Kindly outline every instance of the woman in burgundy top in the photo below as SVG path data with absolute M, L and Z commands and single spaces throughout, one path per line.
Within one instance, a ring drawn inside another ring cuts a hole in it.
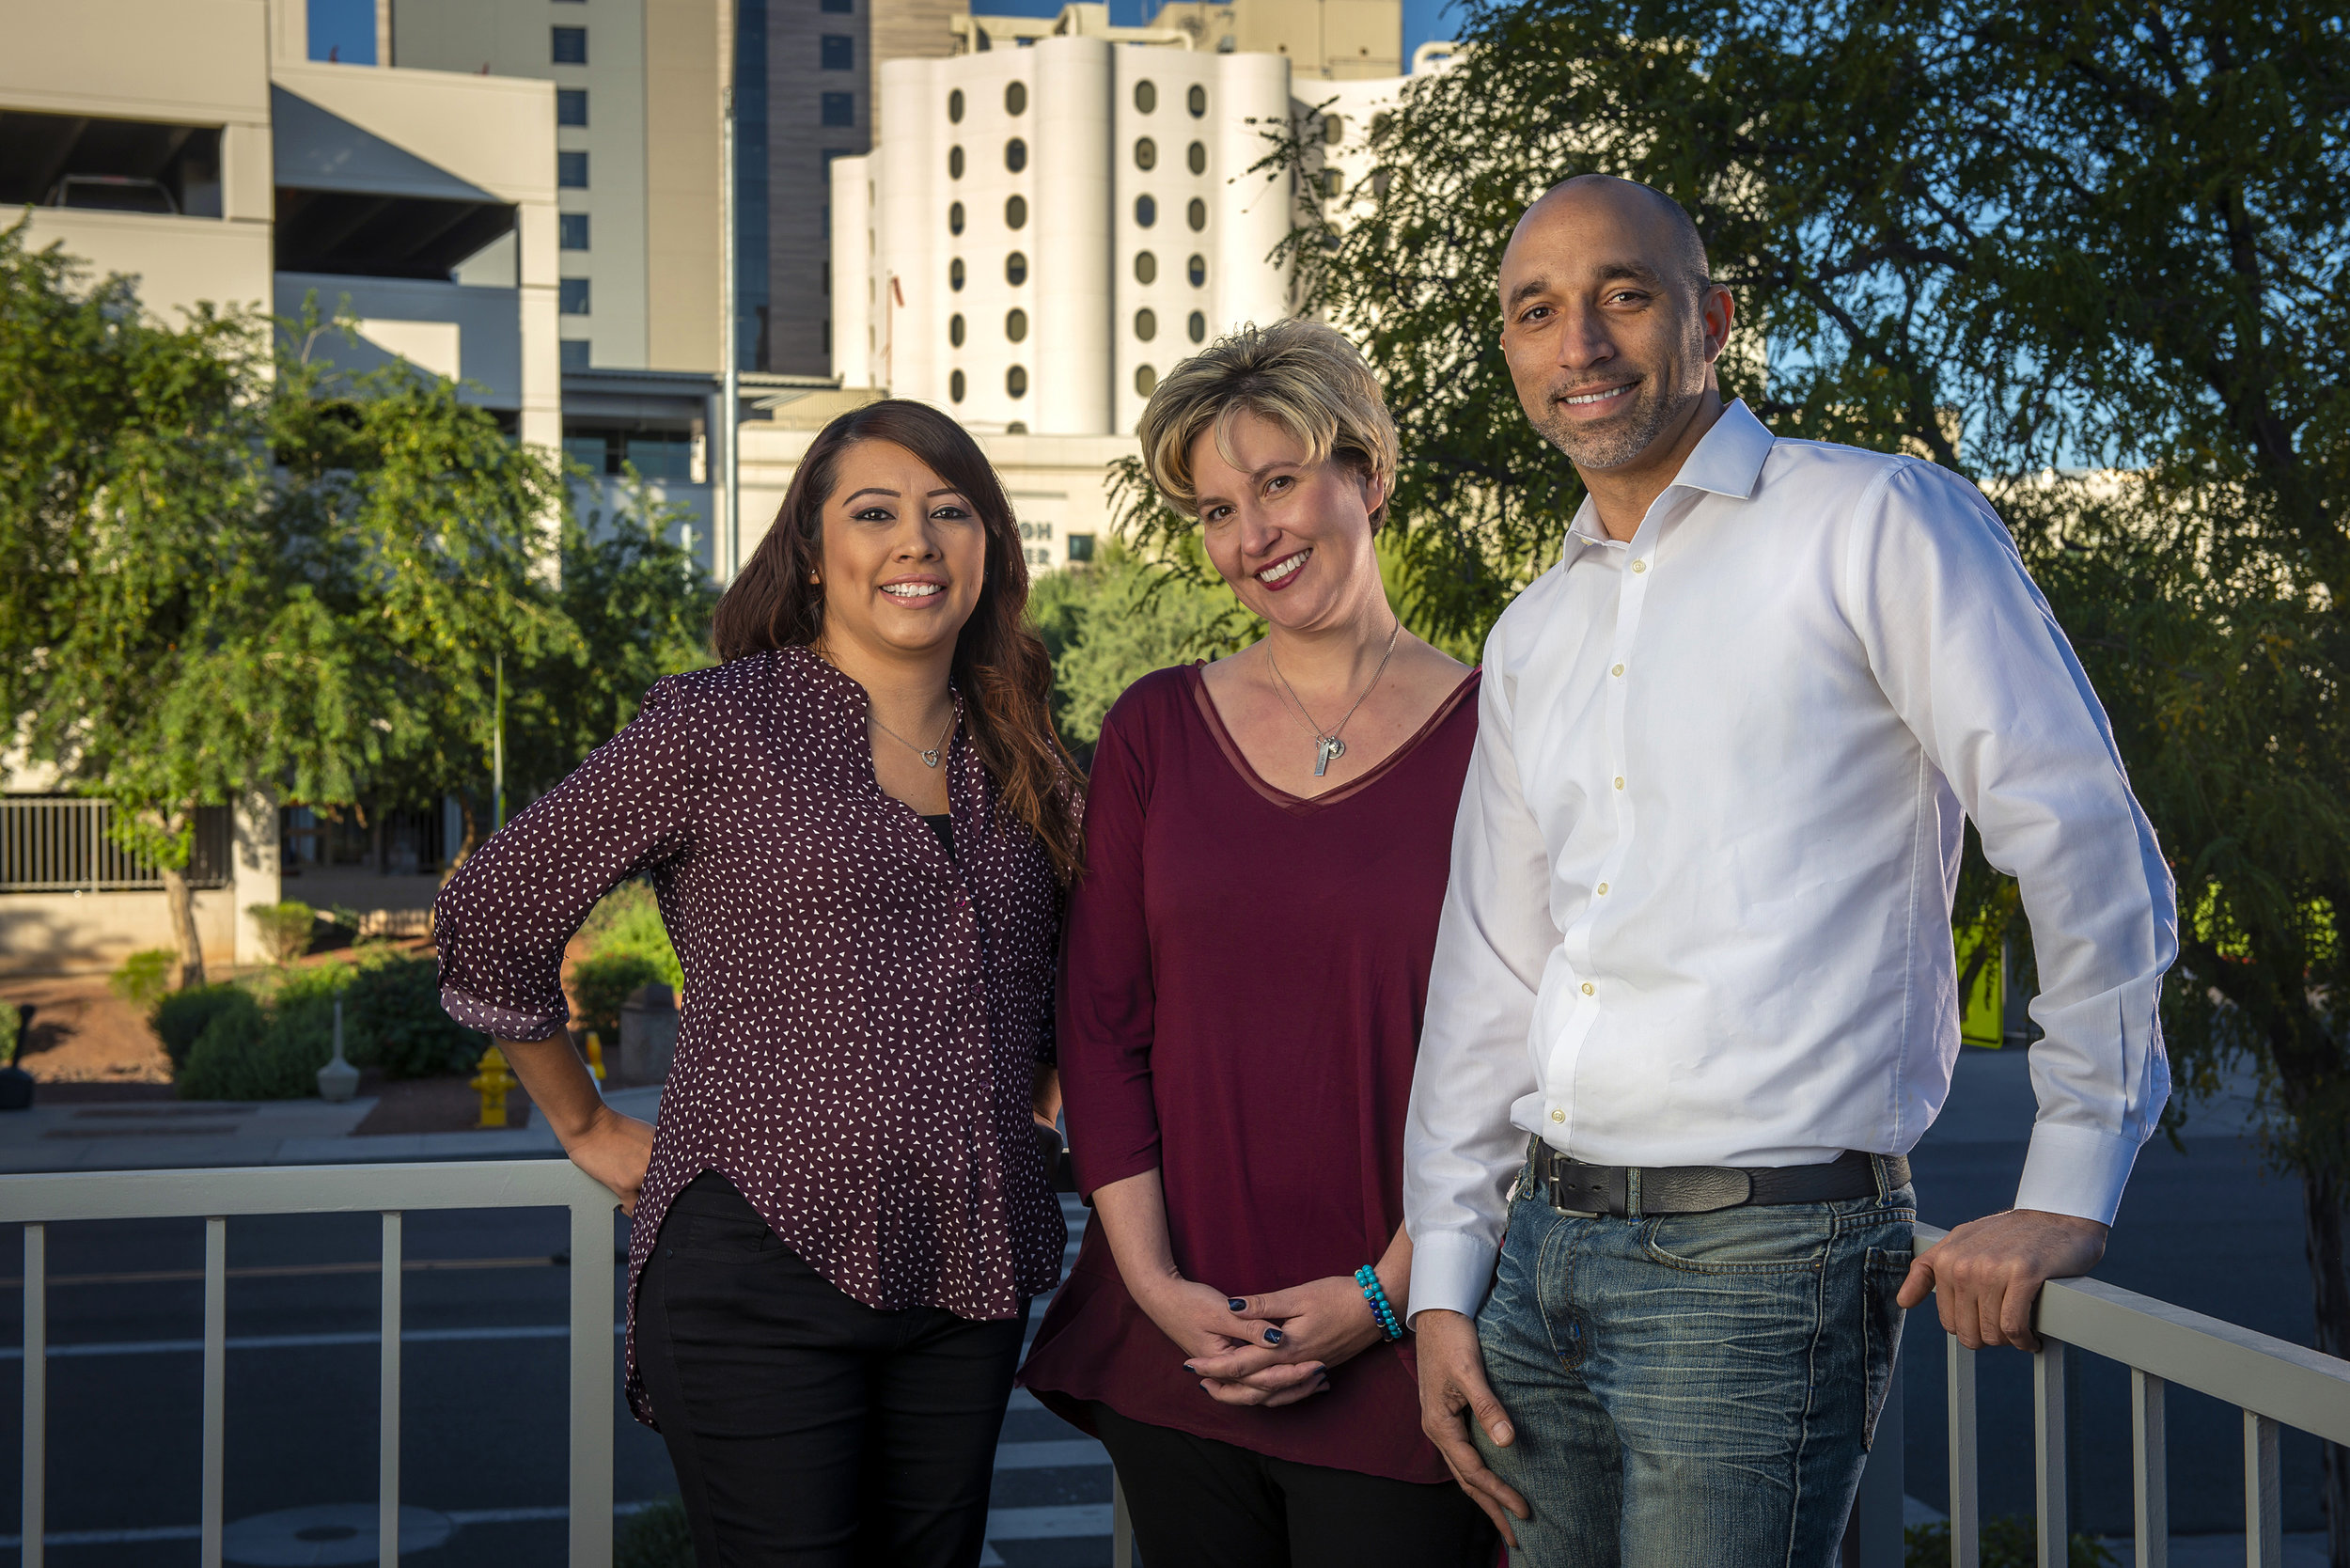
M 701 1563 L 967 1566 L 979 1560 L 992 1461 L 1029 1301 L 1055 1284 L 1065 1234 L 1031 1120 L 1056 1110 L 1050 1008 L 1062 884 L 1077 868 L 1076 779 L 1051 733 L 1045 651 L 1021 622 L 1027 587 L 1018 529 L 1001 487 L 970 436 L 934 409 L 885 400 L 834 420 L 804 457 L 773 528 L 717 609 L 718 667 L 662 681 L 634 722 L 466 862 L 435 906 L 444 1004 L 461 1021 L 494 1033 L 569 1154 L 631 1208 L 629 1402 L 668 1442 Z M 562 950 L 596 900 L 624 877 L 650 874 L 685 972 L 679 1049 L 653 1128 L 605 1108 L 563 1030 Z
M 1497 1541 L 1420 1433 L 1416 1378 L 1402 1332 L 1411 1243 L 1402 1227 L 1402 1130 L 1458 800 L 1474 739 L 1476 674 L 1402 629 L 1382 587 L 1372 541 L 1394 474 L 1396 439 L 1371 376 L 1349 343 L 1326 326 L 1295 321 L 1226 339 L 1167 376 L 1146 409 L 1139 434 L 1154 482 L 1173 504 L 1200 517 L 1209 557 L 1268 632 L 1252 649 L 1210 666 L 1160 670 L 1129 689 L 1104 721 L 1089 790 L 1086 873 L 1073 893 L 1061 1001 L 1060 1060 L 1077 1181 L 1097 1210 L 1071 1275 L 1043 1321 L 1022 1381 L 1050 1406 L 1104 1439 L 1120 1472 L 1146 1561 L 1192 1567 L 1489 1568 Z

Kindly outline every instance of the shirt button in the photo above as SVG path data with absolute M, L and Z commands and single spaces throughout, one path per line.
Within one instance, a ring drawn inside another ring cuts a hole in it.
M 1596 890 L 1597 894 L 1604 896 L 1609 891 L 1609 884 L 1603 882 L 1597 885 Z
M 1553 1109 L 1550 1114 L 1550 1119 L 1555 1122 L 1562 1123 L 1565 1120 L 1563 1109 Z
M 1625 785 L 1625 781 L 1622 776 L 1619 776 L 1614 778 L 1613 784 L 1614 789 L 1621 791 L 1624 789 Z
M 1625 666 L 1622 663 L 1616 663 L 1611 669 L 1611 675 L 1621 677 L 1624 674 Z
M 1582 983 L 1581 990 L 1584 995 L 1590 996 L 1594 994 L 1594 985 L 1590 982 L 1587 981 Z
M 1647 563 L 1643 560 L 1636 560 L 1632 565 L 1631 569 L 1635 574 L 1640 574 L 1645 572 L 1647 569 Z

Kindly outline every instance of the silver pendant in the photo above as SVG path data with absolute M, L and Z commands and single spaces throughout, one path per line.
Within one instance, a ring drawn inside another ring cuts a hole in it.
M 941 753 L 938 748 L 931 748 L 920 752 L 921 759 L 926 767 L 933 769 L 938 768 Z
M 1317 747 L 1317 758 L 1314 769 L 1315 777 L 1324 776 L 1329 762 L 1343 757 L 1346 749 L 1343 741 L 1334 736 L 1319 738 Z

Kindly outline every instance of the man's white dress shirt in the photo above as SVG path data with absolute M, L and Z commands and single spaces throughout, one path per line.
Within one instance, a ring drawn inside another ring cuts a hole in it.
M 1960 1038 L 1950 912 L 1966 816 L 1975 821 L 1988 862 L 2018 879 L 2040 970 L 2030 1068 L 2040 1105 L 2016 1205 L 2107 1221 L 2169 1094 L 2156 998 L 2176 947 L 2174 887 L 2083 671 L 1989 504 L 1970 483 L 1930 463 L 1773 436 L 1740 401 L 1728 406 L 1626 543 L 1608 540 L 1587 499 L 1556 565 L 1509 606 L 1486 643 L 1478 737 L 1459 811 L 1406 1136 L 1405 1206 L 1415 1254 L 1409 1307 L 1475 1312 L 1488 1290 L 1528 1132 L 1576 1159 L 1609 1165 L 1764 1167 L 1826 1162 L 1847 1150 L 1906 1154 L 1945 1102 Z

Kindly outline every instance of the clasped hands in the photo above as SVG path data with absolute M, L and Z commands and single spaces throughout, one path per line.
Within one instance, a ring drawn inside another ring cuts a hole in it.
M 1331 1277 L 1256 1296 L 1230 1297 L 1205 1284 L 1171 1276 L 1137 1295 L 1137 1303 L 1172 1342 L 1209 1396 L 1224 1403 L 1271 1408 L 1300 1402 L 1329 1388 L 1329 1370 L 1385 1339 L 1370 1304 L 1352 1277 Z

